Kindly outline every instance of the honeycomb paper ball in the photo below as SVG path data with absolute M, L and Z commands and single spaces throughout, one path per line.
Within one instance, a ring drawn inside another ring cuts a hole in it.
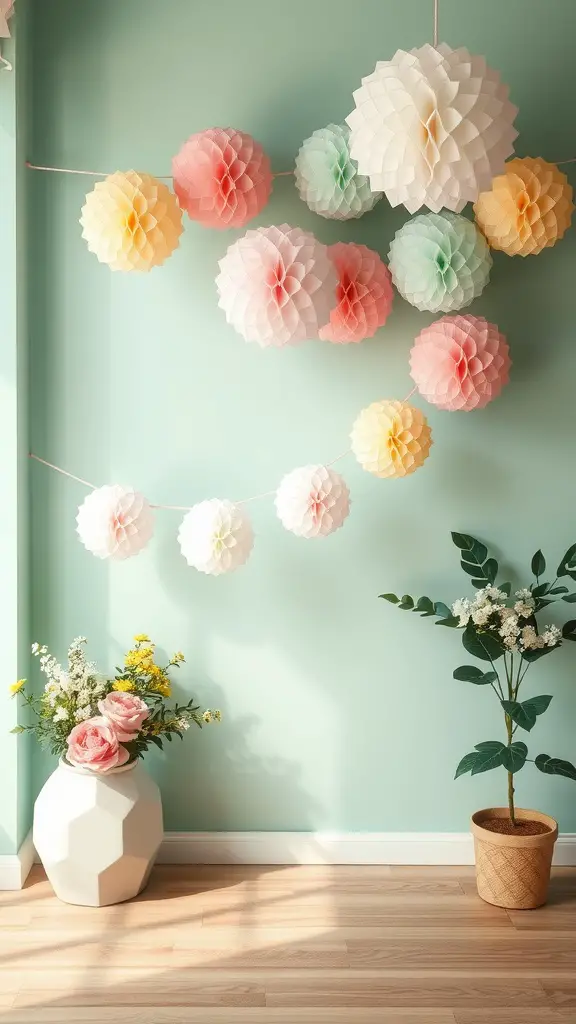
M 139 553 L 146 545 L 152 536 L 154 528 L 154 516 L 150 506 L 142 494 L 119 485 L 107 485 L 94 490 L 87 497 L 78 510 L 77 519 L 77 532 L 86 549 L 101 559 L 110 558 L 116 560 L 123 560 Z
M 371 404 L 360 413 L 354 424 L 351 435 L 352 451 L 363 469 L 381 478 L 397 478 L 407 476 L 420 467 L 428 456 L 432 441 L 430 429 L 424 416 L 420 410 L 404 402 L 392 400 L 383 400 Z
M 307 539 L 327 536 L 342 526 L 350 511 L 349 489 L 341 476 L 328 467 L 321 465 L 312 465 L 298 468 L 286 475 L 279 485 L 275 500 L 277 513 L 284 527 L 296 535 Z
M 172 166 L 175 191 L 181 206 L 191 218 L 208 227 L 219 229 L 242 227 L 259 214 L 269 200 L 273 180 L 269 159 L 261 145 L 249 135 L 231 128 L 211 128 L 191 136 L 173 159 Z
M 331 313 L 329 323 L 320 330 L 320 339 L 342 344 L 358 342 L 373 336 L 380 327 L 384 325 L 392 307 L 393 293 L 390 272 L 377 253 L 367 247 L 353 243 L 337 243 L 328 248 L 329 255 L 333 262 L 338 276 L 336 295 L 337 304 Z
M 182 229 L 182 214 L 176 198 L 167 186 L 150 175 L 130 171 L 125 173 L 117 172 L 100 181 L 86 197 L 80 220 L 83 229 L 82 236 L 87 242 L 89 250 L 95 254 L 100 262 L 108 264 L 113 271 L 148 271 L 164 262 L 178 246 Z
M 389 250 L 389 264 L 394 284 L 402 296 L 419 310 L 440 311 L 455 311 L 467 306 L 481 293 L 488 282 L 492 261 L 487 243 L 475 224 L 464 217 L 448 212 L 440 214 L 422 214 L 408 221 L 396 233 Z
M 224 310 L 227 320 L 247 341 L 256 343 L 263 347 L 293 344 L 318 336 L 321 327 L 327 324 L 332 309 L 336 303 L 336 273 L 326 247 L 310 233 L 284 224 L 250 230 L 230 246 L 219 264 L 220 273 L 216 280 L 220 307 Z
M 512 125 L 518 109 L 508 101 L 508 88 L 501 83 L 499 74 L 488 66 L 483 57 L 471 55 L 465 48 L 453 49 L 443 43 L 436 47 L 426 44 L 410 51 L 398 50 L 391 60 L 378 62 L 373 73 L 362 80 L 362 85 L 354 94 L 356 109 L 345 119 L 351 129 L 350 152 L 361 174 L 369 176 L 372 190 L 385 192 L 392 207 L 403 203 L 412 214 L 424 205 L 436 213 L 444 207 L 457 212 L 489 185 L 493 176 L 502 172 L 506 159 L 513 153 L 513 143 L 518 134 Z
M 421 395 L 440 409 L 452 411 L 460 410 L 469 411 L 483 407 L 500 394 L 502 387 L 508 382 L 511 363 L 507 341 L 495 325 L 481 317 L 465 316 L 444 317 L 424 329 L 416 339 L 410 355 L 411 374 Z
M 493 249 L 500 250 L 511 256 L 537 254 L 562 238 L 569 226 L 574 208 L 572 187 L 567 178 L 556 166 L 542 159 L 526 158 L 515 158 L 506 164 L 504 173 L 495 178 L 489 191 L 481 193 L 474 207 L 476 221 Z
M 345 125 L 330 124 L 325 128 L 315 131 L 302 145 L 296 159 L 295 170 L 296 185 L 301 198 L 313 212 L 330 219 L 345 220 L 359 217 L 373 208 L 383 193 L 371 191 L 368 178 L 359 174 L 357 164 L 350 157 L 349 145 L 350 129 Z
M 209 499 L 196 504 L 185 516 L 180 526 L 178 538 L 182 554 L 189 565 L 206 574 L 219 575 L 235 570 L 246 562 L 252 550 L 254 539 L 252 527 L 249 519 L 241 507 L 227 500 Z

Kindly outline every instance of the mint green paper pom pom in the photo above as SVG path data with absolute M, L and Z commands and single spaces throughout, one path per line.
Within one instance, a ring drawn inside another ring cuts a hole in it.
M 467 307 L 481 293 L 488 282 L 492 261 L 489 248 L 483 236 L 474 223 L 462 216 L 449 212 L 420 215 L 406 222 L 393 238 L 389 253 L 389 266 L 395 286 L 401 295 L 419 310 L 451 312 Z
M 315 131 L 302 145 L 296 158 L 295 171 L 296 184 L 301 198 L 313 212 L 330 219 L 345 220 L 359 217 L 370 210 L 382 196 L 382 192 L 371 192 L 368 177 L 359 174 L 356 162 L 351 159 L 349 148 L 350 129 L 345 125 L 330 124 L 325 128 Z

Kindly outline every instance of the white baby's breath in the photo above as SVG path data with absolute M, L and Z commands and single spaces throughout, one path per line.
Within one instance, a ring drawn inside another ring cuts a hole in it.
M 63 706 L 58 706 L 53 717 L 54 722 L 66 721 L 69 717 L 68 711 Z

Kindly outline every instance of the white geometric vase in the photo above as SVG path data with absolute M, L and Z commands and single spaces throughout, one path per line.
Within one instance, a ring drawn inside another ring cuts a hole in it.
M 35 803 L 33 833 L 35 847 L 58 898 L 67 903 L 97 907 L 115 904 L 133 898 L 145 887 L 163 837 L 163 822 L 160 792 L 156 784 L 145 771 L 140 760 L 100 774 L 70 766 L 61 760 L 58 767 L 46 782 Z

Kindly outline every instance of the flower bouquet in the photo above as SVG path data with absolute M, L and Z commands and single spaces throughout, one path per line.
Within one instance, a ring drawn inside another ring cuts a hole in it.
M 554 843 L 558 833 L 557 823 L 547 815 L 515 807 L 515 777 L 531 760 L 542 773 L 576 780 L 576 768 L 571 762 L 545 753 L 529 758 L 527 745 L 517 734 L 529 733 L 553 700 L 547 693 L 520 700 L 520 690 L 532 665 L 568 641 L 576 641 L 576 620 L 568 620 L 562 627 L 539 624 L 540 613 L 557 601 L 576 603 L 576 596 L 563 581 L 576 581 L 576 543 L 569 548 L 560 562 L 553 580 L 545 580 L 546 560 L 539 549 L 531 559 L 532 583 L 513 592 L 511 582 L 496 583 L 499 567 L 485 545 L 469 535 L 452 532 L 452 538 L 461 555 L 461 567 L 470 578 L 476 595 L 456 600 L 451 607 L 424 596 L 415 601 L 410 595 L 381 594 L 382 598 L 405 610 L 419 613 L 423 617 L 436 616 L 438 625 L 461 629 L 463 649 L 484 665 L 463 665 L 455 669 L 453 678 L 492 690 L 503 712 L 506 740 L 484 740 L 462 758 L 456 770 L 456 778 L 468 773 L 474 775 L 501 767 L 507 772 L 507 807 L 482 810 L 472 816 L 472 829 L 475 839 L 478 891 L 486 901 L 510 908 L 532 908 L 545 902 Z
M 59 764 L 36 799 L 34 818 L 34 843 L 57 895 L 66 902 L 98 906 L 119 902 L 135 895 L 145 886 L 163 836 L 162 808 L 159 789 L 139 763 L 151 744 L 163 750 L 164 741 L 171 742 L 174 736 L 182 737 L 192 723 L 200 726 L 221 720 L 220 711 L 202 710 L 194 701 L 169 704 L 172 689 L 169 671 L 179 667 L 185 657 L 178 651 L 165 666 L 155 662 L 155 646 L 146 634 L 139 634 L 112 678 L 101 675 L 94 664 L 85 658 L 86 639 L 78 636 L 69 647 L 67 668 L 63 668 L 45 647 L 35 643 L 31 648 L 47 681 L 39 696 L 29 689 L 25 679 L 10 687 L 14 696 L 19 695 L 33 716 L 33 721 L 16 727 L 14 733 L 34 732 L 42 746 L 59 757 Z

